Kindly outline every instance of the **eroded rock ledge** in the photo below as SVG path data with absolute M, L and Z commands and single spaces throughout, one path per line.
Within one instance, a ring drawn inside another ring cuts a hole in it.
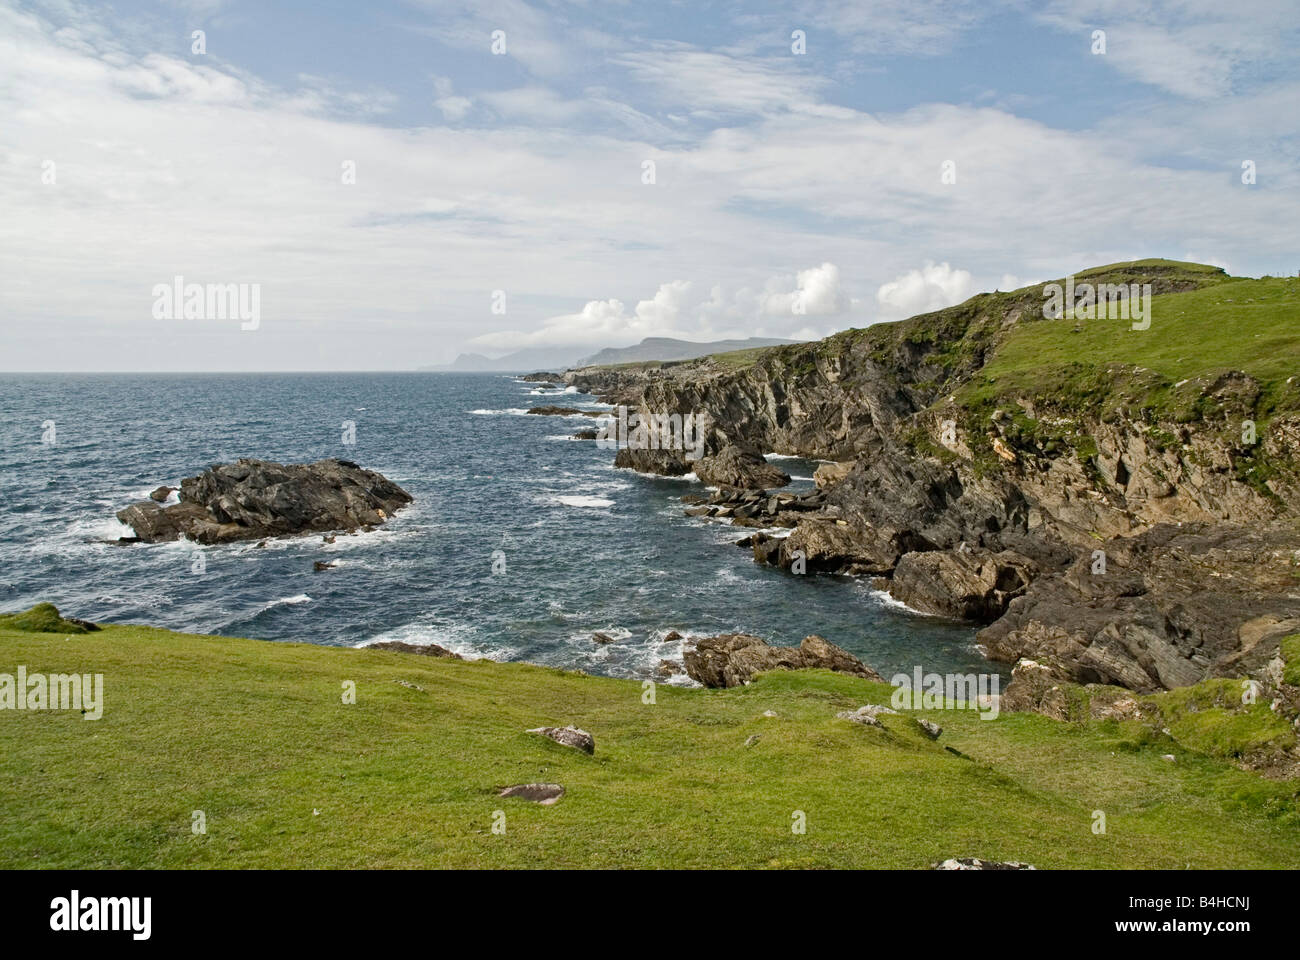
M 117 518 L 134 529 L 136 537 L 145 542 L 160 542 L 186 538 L 205 544 L 211 544 L 339 530 L 351 531 L 377 526 L 413 499 L 406 491 L 377 472 L 366 470 L 347 460 L 327 459 L 304 465 L 283 464 L 245 457 L 232 464 L 216 465 L 181 482 L 178 502 L 167 506 L 150 498 L 118 511 Z
M 882 683 L 884 679 L 874 670 L 843 649 L 816 635 L 805 637 L 798 647 L 771 646 L 759 637 L 746 634 L 724 634 L 699 639 L 694 648 L 684 651 L 684 662 L 688 676 L 707 687 L 720 688 L 744 685 L 757 673 L 777 669 L 823 668 Z

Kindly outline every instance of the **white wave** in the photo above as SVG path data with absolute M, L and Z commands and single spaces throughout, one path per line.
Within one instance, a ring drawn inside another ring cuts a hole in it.
M 915 609 L 892 597 L 888 592 L 867 586 L 866 591 L 870 600 L 884 608 L 917 616 L 930 616 L 923 612 Z
M 527 408 L 505 408 L 503 409 L 475 409 L 468 412 L 473 415 L 527 415 Z
M 266 604 L 262 609 L 269 610 L 282 605 L 298 605 L 313 602 L 313 598 L 306 594 L 299 594 L 279 599 Z
M 568 394 L 576 394 L 582 392 L 575 386 L 570 385 L 564 388 L 563 393 Z
M 520 651 L 506 644 L 484 642 L 478 637 L 475 627 L 467 623 L 439 626 L 425 623 L 413 622 L 383 632 L 356 644 L 357 649 L 379 642 L 393 640 L 420 646 L 437 644 L 467 659 L 483 658 L 498 661 L 518 660 Z
M 567 506 L 583 508 L 605 508 L 613 506 L 615 501 L 605 498 L 593 496 L 573 495 L 560 495 L 549 498 L 551 502 Z

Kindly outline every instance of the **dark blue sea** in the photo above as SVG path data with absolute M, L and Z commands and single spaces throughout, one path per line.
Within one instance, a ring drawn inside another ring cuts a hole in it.
M 547 390 L 499 374 L 386 374 L 138 375 L 0 375 L 0 609 L 11 611 L 49 600 L 69 615 L 104 622 L 143 623 L 196 632 L 350 646 L 383 639 L 438 643 L 466 656 L 533 662 L 617 676 L 655 677 L 660 659 L 681 660 L 681 642 L 663 642 L 669 630 L 691 636 L 743 630 L 786 645 L 818 632 L 884 673 L 988 669 L 969 626 L 912 613 L 858 579 L 793 575 L 757 565 L 734 541 L 750 531 L 682 515 L 681 495 L 704 490 L 694 479 L 658 479 L 612 468 L 613 452 L 570 438 L 589 418 L 527 416 L 524 409 L 544 402 L 600 410 L 592 396 Z M 381 529 L 323 543 L 321 536 L 201 548 L 189 543 L 117 545 L 116 538 L 132 534 L 113 515 L 155 489 L 241 455 L 296 463 L 337 456 L 383 472 L 416 498 Z M 810 487 L 814 461 L 781 459 L 795 489 Z M 343 443 L 343 421 L 355 422 L 355 444 Z M 493 573 L 493 552 L 503 551 L 505 573 Z M 606 646 L 591 640 L 597 630 L 616 638 Z M 317 559 L 337 566 L 314 573 Z

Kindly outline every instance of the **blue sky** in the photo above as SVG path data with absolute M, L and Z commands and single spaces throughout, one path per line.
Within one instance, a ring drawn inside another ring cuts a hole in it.
M 753 335 L 811 337 L 955 303 L 980 290 L 1026 284 L 1110 261 L 1155 255 L 1217 263 L 1244 275 L 1300 270 L 1300 33 L 1293 3 L 1157 0 L 1024 3 L 935 0 L 786 3 L 525 2 L 521 0 L 338 2 L 0 0 L 1 368 L 19 370 L 210 370 L 403 369 L 451 360 L 458 352 L 561 346 L 581 354 L 659 334 L 701 340 Z M 179 274 L 192 283 L 260 283 L 262 323 L 253 331 L 219 319 L 157 320 L 150 290 Z M 1106 53 L 1093 54 L 1093 31 L 1105 30 Z M 806 54 L 792 52 L 792 31 L 804 31 Z M 491 52 L 494 30 L 505 31 L 505 54 Z M 205 31 L 206 53 L 192 51 L 192 31 Z M 1244 161 L 1255 163 L 1256 182 L 1241 183 Z M 342 183 L 343 164 L 355 164 L 355 183 Z

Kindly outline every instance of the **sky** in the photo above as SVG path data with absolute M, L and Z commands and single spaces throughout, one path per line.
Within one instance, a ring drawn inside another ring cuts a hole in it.
M 569 347 L 581 355 L 659 335 L 699 341 L 754 336 L 807 339 L 950 305 L 984 290 L 1016 288 L 1114 261 L 1157 256 L 1217 264 L 1240 276 L 1300 272 L 1300 23 L 1294 0 L 1045 0 L 787 0 L 781 3 L 524 0 L 130 0 L 0 0 L 0 371 L 182 371 L 406 370 L 450 361 L 464 351 L 496 356 L 527 347 Z M 232 285 L 257 314 L 224 315 L 206 294 Z

